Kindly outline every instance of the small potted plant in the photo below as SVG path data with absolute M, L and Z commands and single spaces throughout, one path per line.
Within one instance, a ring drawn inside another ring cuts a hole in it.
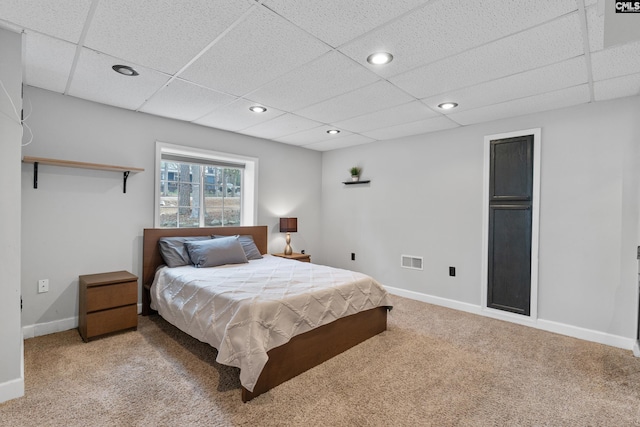
M 353 181 L 359 181 L 361 172 L 361 168 L 356 166 L 355 166 L 350 169 L 350 172 L 352 180 Z

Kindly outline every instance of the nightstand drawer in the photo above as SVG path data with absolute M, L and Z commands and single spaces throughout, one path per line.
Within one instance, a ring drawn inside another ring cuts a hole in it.
M 86 335 L 88 340 L 89 338 L 113 332 L 137 327 L 137 304 L 131 305 L 87 314 L 86 321 Z
M 138 288 L 136 281 L 98 286 L 94 286 L 87 288 L 86 301 L 86 311 L 90 312 L 133 304 L 137 304 Z

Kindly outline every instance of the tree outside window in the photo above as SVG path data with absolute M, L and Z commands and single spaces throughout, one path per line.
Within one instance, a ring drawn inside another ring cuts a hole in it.
M 241 219 L 241 204 L 243 170 L 239 168 L 215 166 L 192 163 L 162 160 L 160 166 L 160 227 L 196 227 L 229 226 L 240 225 Z

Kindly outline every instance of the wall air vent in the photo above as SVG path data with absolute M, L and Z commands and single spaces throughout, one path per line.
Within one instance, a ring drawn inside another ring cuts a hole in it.
M 401 255 L 401 267 L 411 269 L 419 270 L 423 270 L 423 257 L 420 257 L 408 255 Z

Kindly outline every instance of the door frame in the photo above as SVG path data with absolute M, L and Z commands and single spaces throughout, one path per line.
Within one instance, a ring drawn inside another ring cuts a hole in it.
M 529 324 L 536 323 L 538 312 L 538 268 L 539 234 L 540 176 L 541 134 L 541 128 L 529 129 L 485 136 L 483 152 L 484 156 L 483 177 L 483 209 L 482 230 L 481 309 L 485 315 L 496 318 L 517 323 Z M 533 189 L 531 206 L 532 210 L 531 249 L 531 286 L 530 315 L 526 316 L 501 310 L 494 309 L 487 306 L 488 278 L 488 254 L 489 232 L 489 194 L 490 172 L 490 149 L 492 140 L 511 138 L 533 134 Z

